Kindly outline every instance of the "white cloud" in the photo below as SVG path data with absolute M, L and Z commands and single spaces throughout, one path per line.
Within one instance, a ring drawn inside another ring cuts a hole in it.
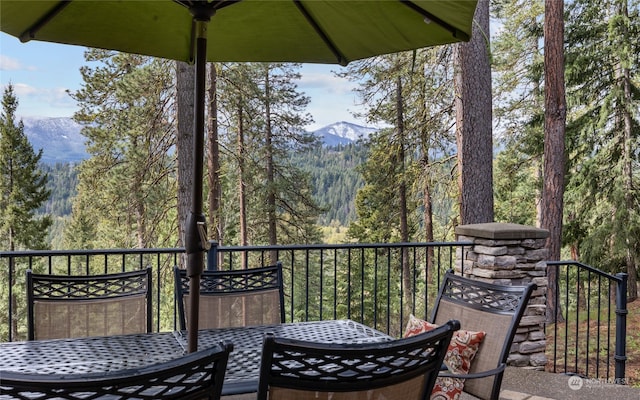
M 36 101 L 53 106 L 60 102 L 68 104 L 72 100 L 67 92 L 67 89 L 61 87 L 49 88 L 39 88 L 23 83 L 13 83 L 14 92 L 19 99 L 23 97 L 28 97 Z
M 31 66 L 24 66 L 19 60 L 0 54 L 0 70 L 7 71 L 17 71 L 21 70 L 34 71 L 38 68 Z
M 0 70 L 7 71 L 13 70 L 17 70 L 21 69 L 21 65 L 19 61 L 15 59 L 2 55 L 0 55 Z
M 304 72 L 300 80 L 300 88 L 305 91 L 308 90 L 313 90 L 315 91 L 320 90 L 333 95 L 340 95 L 351 94 L 352 90 L 355 86 L 355 84 L 343 78 L 337 77 L 331 73 Z
M 22 83 L 13 83 L 14 91 L 15 95 L 19 98 L 21 97 L 32 96 L 36 95 L 39 91 L 34 87 L 30 85 Z
M 78 107 L 76 103 L 70 96 L 67 92 L 67 89 L 58 87 L 59 88 L 48 89 L 46 92 L 46 97 L 45 101 L 51 104 L 52 108 L 66 108 L 64 109 L 72 108 L 74 109 Z
M 62 108 L 76 107 L 75 101 L 66 93 L 66 89 L 58 87 L 54 88 L 46 88 L 34 89 L 34 91 L 29 93 L 29 95 L 35 103 L 39 103 L 44 107 L 51 109 Z
M 49 88 L 41 88 L 22 83 L 13 83 L 14 91 L 18 101 L 18 106 L 17 115 L 23 117 L 27 116 L 48 117 L 69 117 L 76 111 L 78 107 L 74 100 L 67 94 L 66 89 L 61 87 Z
M 355 119 L 352 114 L 355 111 L 361 111 L 361 107 L 358 103 L 357 96 L 353 89 L 357 87 L 357 82 L 352 82 L 344 78 L 337 77 L 333 72 L 339 66 L 334 66 L 310 64 L 305 64 L 302 69 L 301 74 L 301 79 L 297 82 L 300 90 L 312 99 L 306 111 L 314 117 L 314 122 L 306 128 L 312 131 L 333 123 L 340 121 L 345 121 L 363 124 L 362 122 Z

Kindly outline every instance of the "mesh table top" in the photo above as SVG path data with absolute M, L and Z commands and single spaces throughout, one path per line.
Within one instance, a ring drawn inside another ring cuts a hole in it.
M 233 328 L 199 330 L 198 343 L 199 349 L 210 347 L 223 340 L 232 342 L 235 349 L 231 352 L 227 368 L 223 390 L 223 394 L 232 394 L 257 391 L 263 338 L 266 333 L 273 333 L 275 336 L 294 339 L 327 343 L 339 343 L 354 344 L 359 343 L 382 342 L 393 339 L 389 336 L 366 326 L 350 320 L 308 322 Z M 186 349 L 186 333 L 179 332 L 176 336 Z
M 43 374 L 72 374 L 92 372 L 107 372 L 144 366 L 162 362 L 177 358 L 186 354 L 186 332 L 164 332 L 159 333 L 124 335 L 115 336 L 3 343 L 0 346 L 0 377 L 3 370 L 19 372 Z M 253 392 L 257 390 L 263 337 L 267 333 L 273 333 L 275 336 L 328 343 L 345 343 L 350 344 L 389 341 L 391 337 L 364 325 L 348 320 L 337 320 L 246 327 L 200 330 L 198 336 L 198 346 L 200 350 L 213 346 L 221 341 L 233 342 L 234 349 L 230 355 L 226 373 L 223 394 Z
M 171 332 L 164 333 L 119 335 L 115 336 L 66 339 L 42 340 L 19 342 L 0 343 L 0 375 L 2 370 L 39 374 L 74 374 L 96 372 L 105 372 L 140 367 L 155 364 L 177 358 L 185 354 L 183 348 L 179 345 Z

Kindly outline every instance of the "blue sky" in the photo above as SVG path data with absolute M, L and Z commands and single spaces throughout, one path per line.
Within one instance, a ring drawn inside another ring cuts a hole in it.
M 34 116 L 41 117 L 70 117 L 77 108 L 75 103 L 65 92 L 78 90 L 82 82 L 79 69 L 85 63 L 83 55 L 85 48 L 77 46 L 64 45 L 33 41 L 21 44 L 18 39 L 4 33 L 0 33 L 0 84 L 3 90 L 8 83 L 12 83 L 19 102 L 16 114 L 20 117 Z M 351 113 L 360 109 L 355 95 L 352 91 L 352 83 L 334 76 L 332 72 L 340 70 L 341 66 L 331 65 L 305 64 L 302 70 L 302 78 L 298 85 L 300 90 L 312 99 L 307 110 L 316 121 L 306 129 L 314 130 L 335 122 L 344 121 L 365 125 L 364 121 L 356 120 Z

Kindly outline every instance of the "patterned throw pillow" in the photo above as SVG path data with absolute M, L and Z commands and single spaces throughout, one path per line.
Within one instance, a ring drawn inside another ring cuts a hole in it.
M 481 344 L 486 334 L 484 331 L 473 332 L 460 329 L 454 333 L 449 345 L 443 362 L 451 373 L 465 374 L 469 372 L 471 368 L 471 363 Z M 463 390 L 464 384 L 464 379 L 456 378 L 444 378 L 438 377 L 430 398 L 432 400 L 458 400 Z M 416 335 L 434 329 L 439 326 L 410 315 L 409 321 L 404 332 L 404 337 Z

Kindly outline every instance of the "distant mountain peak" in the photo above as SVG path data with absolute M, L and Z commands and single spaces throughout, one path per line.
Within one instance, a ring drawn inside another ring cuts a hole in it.
M 42 163 L 53 164 L 57 162 L 78 162 L 88 157 L 85 147 L 86 138 L 80 134 L 82 126 L 70 118 L 60 117 L 22 117 L 26 134 L 35 151 L 43 150 Z M 314 131 L 314 135 L 319 137 L 324 145 L 333 146 L 348 144 L 361 139 L 366 139 L 379 129 L 367 127 L 344 121 L 339 121 Z
M 43 153 L 42 162 L 49 164 L 53 164 L 57 162 L 76 162 L 84 159 L 88 157 L 85 148 L 85 144 L 86 138 L 80 134 L 82 126 L 70 118 L 60 117 L 22 117 L 25 133 L 35 151 L 42 149 Z
M 367 139 L 369 135 L 377 131 L 377 128 L 365 127 L 344 121 L 340 121 L 326 126 L 313 132 L 314 135 L 319 137 L 325 145 L 331 146 L 351 143 L 361 139 Z

